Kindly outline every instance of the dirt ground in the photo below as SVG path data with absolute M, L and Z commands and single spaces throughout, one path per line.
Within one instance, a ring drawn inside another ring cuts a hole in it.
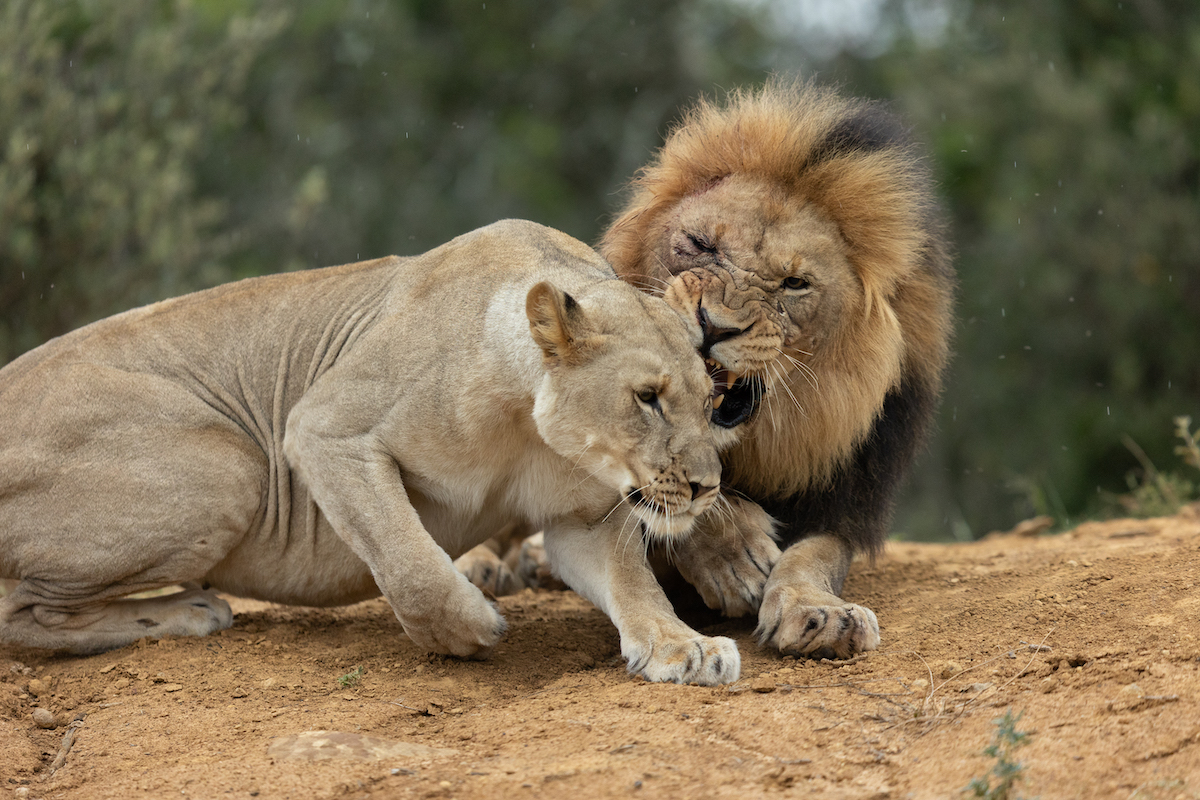
M 725 797 L 948 798 L 998 765 L 985 752 L 1005 711 L 1022 714 L 1016 728 L 1031 734 L 1010 758 L 1023 767 L 1020 796 L 1050 798 L 1200 798 L 1200 512 L 1193 507 L 1172 518 L 1086 524 L 1064 535 L 1031 537 L 1012 533 L 961 546 L 893 543 L 875 564 L 856 563 L 845 596 L 876 610 L 884 633 L 881 649 L 848 662 L 796 661 L 755 647 L 751 621 L 691 620 L 737 640 L 743 656 L 742 680 L 723 688 L 650 684 L 626 675 L 614 629 L 602 614 L 570 592 L 529 592 L 499 601 L 511 629 L 491 661 L 466 662 L 425 655 L 410 644 L 383 600 L 332 611 L 234 600 L 234 628 L 206 638 L 151 641 L 94 657 L 65 657 L 0 645 L 0 797 L 55 798 L 499 798 Z

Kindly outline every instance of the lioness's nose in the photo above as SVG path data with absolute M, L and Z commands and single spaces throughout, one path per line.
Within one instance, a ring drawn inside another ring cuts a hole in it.
M 696 500 L 713 493 L 719 490 L 720 483 L 711 485 L 703 484 L 696 482 L 690 482 L 692 500 Z

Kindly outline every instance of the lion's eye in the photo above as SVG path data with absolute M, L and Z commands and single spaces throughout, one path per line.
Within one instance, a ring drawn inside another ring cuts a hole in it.
M 810 288 L 810 283 L 806 278 L 798 276 L 789 276 L 783 280 L 783 285 L 786 289 L 793 290 L 801 290 Z
M 659 403 L 658 394 L 654 389 L 644 388 L 635 393 L 639 402 L 653 408 L 659 408 Z
M 687 237 L 692 245 L 700 252 L 714 255 L 717 251 L 715 246 L 705 235 L 693 233 L 688 233 Z

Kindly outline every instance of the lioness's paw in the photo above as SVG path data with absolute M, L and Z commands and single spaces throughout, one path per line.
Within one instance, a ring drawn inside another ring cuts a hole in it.
M 419 616 L 395 609 L 405 631 L 415 644 L 431 652 L 465 658 L 481 659 L 487 657 L 506 631 L 506 623 L 493 604 L 487 600 L 479 589 L 457 574 L 456 578 L 439 607 L 428 614 Z
M 454 565 L 472 584 L 495 597 L 506 596 L 519 592 L 526 585 L 487 545 L 479 545 L 456 559 Z
M 232 624 L 233 616 L 230 606 L 215 591 L 191 588 L 177 593 L 135 601 L 124 601 L 124 605 L 113 607 L 121 610 L 123 615 L 136 618 L 134 623 L 142 628 L 142 635 L 155 637 L 170 636 L 201 636 L 229 628 Z
M 229 604 L 214 592 L 201 590 L 186 600 L 192 625 L 201 631 L 193 635 L 204 635 L 231 627 L 233 619 L 233 614 Z
M 693 683 L 708 686 L 720 685 L 736 681 L 740 674 L 740 655 L 735 642 L 727 637 L 706 637 L 681 624 L 669 628 L 660 625 L 654 634 L 631 642 L 623 638 L 622 653 L 627 660 L 629 672 L 654 682 Z
M 773 537 L 774 521 L 756 504 L 733 497 L 726 511 L 709 514 L 691 537 L 679 546 L 672 557 L 680 573 L 698 592 L 709 608 L 720 610 L 725 616 L 736 617 L 754 613 L 760 608 L 767 580 L 781 553 Z
M 527 586 L 538 588 L 560 590 L 568 588 L 566 584 L 554 575 L 546 552 L 543 532 L 539 532 L 524 540 L 520 546 L 516 570 L 518 578 Z
M 775 586 L 768 589 L 761 608 L 756 633 L 760 644 L 774 647 L 784 654 L 817 658 L 836 658 L 843 659 L 877 648 L 880 642 L 880 629 L 874 612 L 863 606 L 848 603 L 834 604 L 812 604 L 804 602 L 800 593 L 788 587 Z M 833 600 L 840 600 L 834 596 L 828 595 Z

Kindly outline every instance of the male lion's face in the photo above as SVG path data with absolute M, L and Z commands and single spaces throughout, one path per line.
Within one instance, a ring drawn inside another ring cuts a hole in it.
M 789 386 L 801 380 L 816 389 L 818 363 L 829 358 L 843 316 L 863 293 L 846 255 L 846 246 L 836 226 L 817 207 L 763 181 L 742 176 L 732 176 L 682 200 L 665 214 L 658 236 L 651 246 L 660 274 L 652 276 L 666 283 L 665 300 L 693 325 L 716 388 L 713 422 L 730 429 L 752 418 L 764 396 L 783 394 L 782 402 L 800 404 Z

